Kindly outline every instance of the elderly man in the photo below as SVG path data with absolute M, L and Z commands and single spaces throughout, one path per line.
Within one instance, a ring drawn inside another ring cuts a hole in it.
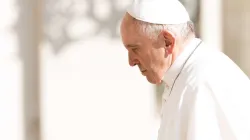
M 121 34 L 122 40 L 128 52 L 129 62 L 130 66 L 137 66 L 150 83 L 157 84 L 163 83 L 167 86 L 164 91 L 163 98 L 161 125 L 158 132 L 158 140 L 250 140 L 250 97 L 250 81 L 237 65 L 221 52 L 205 44 L 202 40 L 195 37 L 194 27 L 184 6 L 177 0 L 134 0 L 128 9 L 122 21 L 121 28 Z

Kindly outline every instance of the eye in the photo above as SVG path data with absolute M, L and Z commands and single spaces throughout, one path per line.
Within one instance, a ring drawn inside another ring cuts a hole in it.
M 131 50 L 134 52 L 135 52 L 139 49 L 137 48 L 132 48 Z

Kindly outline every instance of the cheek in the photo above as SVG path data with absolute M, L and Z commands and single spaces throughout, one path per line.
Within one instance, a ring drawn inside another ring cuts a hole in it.
M 164 68 L 164 63 L 165 59 L 164 57 L 164 53 L 157 51 L 158 52 L 154 52 L 151 56 L 151 61 L 150 65 L 151 69 L 154 73 L 158 73 L 160 71 Z
M 141 65 L 148 69 L 152 69 L 150 70 L 155 71 L 155 69 L 158 69 L 162 62 L 162 59 L 164 59 L 164 52 L 163 54 L 162 50 L 156 49 L 151 49 L 144 52 L 142 52 L 138 55 L 140 56 L 139 58 Z
M 148 69 L 150 65 L 149 66 L 150 63 L 148 57 L 144 56 L 143 56 L 139 58 L 140 66 L 141 64 L 144 68 Z
M 157 65 L 161 64 L 164 59 L 164 55 L 165 55 L 161 50 L 157 50 L 153 52 L 151 56 L 153 57 L 151 57 L 153 62 L 154 63 Z
M 142 58 L 144 60 L 142 60 L 144 64 L 148 66 L 149 67 L 154 64 L 154 57 L 151 56 L 153 55 L 151 55 L 149 53 L 145 54 Z
M 158 62 L 156 58 L 151 56 L 152 55 L 144 55 L 146 56 L 142 57 L 141 61 L 140 61 L 142 66 L 148 70 L 151 71 L 155 71 L 156 68 L 157 70 L 157 64 L 158 66 L 157 62 Z

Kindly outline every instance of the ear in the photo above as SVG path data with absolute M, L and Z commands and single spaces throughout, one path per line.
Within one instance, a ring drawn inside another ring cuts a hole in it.
M 175 38 L 174 34 L 171 33 L 166 31 L 164 31 L 162 32 L 164 39 L 165 45 L 166 49 L 165 49 L 167 54 L 169 55 L 170 53 L 171 55 L 175 46 Z

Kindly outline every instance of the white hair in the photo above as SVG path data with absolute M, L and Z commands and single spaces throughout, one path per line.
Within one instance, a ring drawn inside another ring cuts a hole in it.
M 164 30 L 169 32 L 173 34 L 178 37 L 180 37 L 184 40 L 189 37 L 189 36 L 191 33 L 194 34 L 194 25 L 191 21 L 185 22 L 187 23 L 177 24 L 173 24 L 169 25 L 163 24 L 154 24 L 146 22 L 141 21 L 136 19 L 134 19 L 135 23 L 140 31 L 147 36 L 152 39 L 157 39 L 159 34 Z

